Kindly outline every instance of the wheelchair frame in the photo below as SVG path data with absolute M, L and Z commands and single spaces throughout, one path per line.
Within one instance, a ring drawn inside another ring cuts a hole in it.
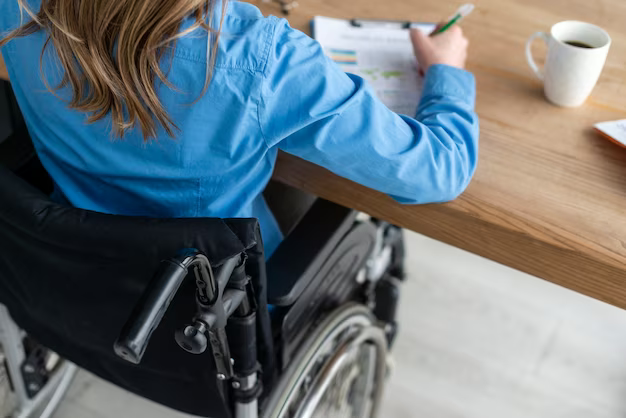
M 77 371 L 77 366 L 63 359 L 62 364 L 54 370 L 50 376 L 46 376 L 45 383 L 41 386 L 35 382 L 30 382 L 26 376 L 35 372 L 34 368 L 27 365 L 26 360 L 25 348 L 22 342 L 26 334 L 15 324 L 5 306 L 0 303 L 0 345 L 4 351 L 6 372 L 9 378 L 10 390 L 14 395 L 15 400 L 12 416 L 16 418 L 32 418 L 36 412 L 41 411 L 38 416 L 42 418 L 50 418 L 59 405 L 68 389 Z
M 193 354 L 202 354 L 210 344 L 216 367 L 216 378 L 224 399 L 234 399 L 234 418 L 259 418 L 259 400 L 262 392 L 256 360 L 255 309 L 252 303 L 250 281 L 245 272 L 245 254 L 232 257 L 214 271 L 206 256 L 193 249 L 186 249 L 173 259 L 164 261 L 137 304 L 114 346 L 117 356 L 133 363 L 139 363 L 148 345 L 152 332 L 157 328 L 176 292 L 187 277 L 194 277 L 196 284 L 196 315 L 191 324 L 174 334 L 179 347 Z M 357 414 L 360 418 L 375 417 L 382 397 L 388 351 L 395 335 L 395 300 L 378 310 L 379 319 L 375 316 L 376 294 L 374 290 L 379 282 L 394 280 L 383 276 L 393 264 L 393 244 L 386 233 L 396 228 L 380 221 L 376 230 L 376 242 L 369 258 L 354 279 L 363 289 L 370 289 L 368 305 L 347 302 L 338 307 L 317 324 L 308 338 L 303 342 L 262 407 L 261 418 L 289 418 L 293 408 L 297 418 L 314 418 L 315 410 L 331 382 L 351 354 L 367 343 L 375 349 L 371 379 L 366 383 L 365 396 L 372 401 L 367 406 L 361 405 Z M 245 348 L 231 351 L 231 340 L 246 341 Z M 226 324 L 235 321 L 236 331 L 227 336 Z M 390 301 L 383 289 L 382 305 Z M 300 401 L 300 405 L 292 407 L 293 400 Z
M 243 258 L 235 256 L 214 272 L 205 256 L 193 250 L 186 250 L 173 259 L 164 262 L 142 298 L 115 345 L 116 355 L 138 364 L 148 344 L 151 332 L 155 329 L 179 286 L 187 276 L 195 278 L 198 290 L 197 299 L 198 314 L 191 325 L 185 327 L 174 336 L 182 349 L 198 355 L 211 345 L 217 367 L 216 380 L 223 382 L 223 391 L 231 391 L 234 398 L 234 418 L 288 418 L 293 410 L 298 418 L 313 418 L 325 392 L 349 356 L 365 344 L 372 346 L 376 352 L 365 392 L 371 391 L 371 403 L 360 410 L 358 417 L 375 416 L 380 403 L 390 346 L 395 332 L 395 324 L 381 320 L 375 316 L 371 306 L 355 303 L 346 303 L 329 313 L 314 328 L 311 334 L 300 346 L 262 406 L 260 416 L 258 403 L 261 391 L 257 374 L 256 347 L 249 345 L 247 350 L 231 353 L 224 327 L 229 317 L 243 319 L 243 326 L 240 331 L 245 339 L 254 334 L 253 308 L 248 297 L 249 281 L 242 272 Z M 31 418 L 36 411 L 43 410 L 39 416 L 45 418 L 52 416 L 70 385 L 77 370 L 76 366 L 66 361 L 57 369 L 35 396 L 29 396 L 27 389 L 28 382 L 24 378 L 25 351 L 22 342 L 25 334 L 12 320 L 7 309 L 0 304 L 0 343 L 4 349 L 7 369 L 16 399 L 16 418 Z M 362 286 L 371 287 L 377 283 L 392 279 L 384 276 L 392 263 L 392 244 L 385 242 L 385 228 L 389 226 L 382 223 L 378 226 L 375 250 L 355 279 Z

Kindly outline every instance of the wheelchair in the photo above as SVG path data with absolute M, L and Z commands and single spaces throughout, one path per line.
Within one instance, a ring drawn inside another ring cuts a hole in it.
M 17 417 L 35 416 L 36 410 L 45 410 L 40 416 L 51 416 L 78 366 L 134 393 L 183 412 L 207 417 L 262 418 L 376 417 L 388 371 L 389 354 L 397 331 L 396 314 L 404 258 L 403 239 L 401 229 L 319 198 L 266 263 L 257 219 L 156 219 L 102 214 L 66 206 L 50 201 L 51 181 L 34 154 L 27 132 L 23 127 L 0 147 L 0 335 Z M 59 365 L 46 368 L 53 356 Z

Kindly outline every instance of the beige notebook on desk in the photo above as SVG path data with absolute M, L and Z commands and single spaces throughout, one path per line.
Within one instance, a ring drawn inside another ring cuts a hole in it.
M 614 143 L 623 147 L 626 147 L 626 119 L 621 120 L 605 122 L 598 123 L 594 125 L 594 129 L 604 137 Z

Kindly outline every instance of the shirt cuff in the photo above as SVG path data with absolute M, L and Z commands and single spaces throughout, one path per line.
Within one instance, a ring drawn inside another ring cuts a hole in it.
M 476 82 L 473 74 L 467 71 L 454 67 L 442 64 L 431 65 L 428 70 L 425 77 L 422 96 L 422 101 L 427 99 L 432 96 L 449 96 L 466 103 L 472 108 L 475 106 L 476 92 Z

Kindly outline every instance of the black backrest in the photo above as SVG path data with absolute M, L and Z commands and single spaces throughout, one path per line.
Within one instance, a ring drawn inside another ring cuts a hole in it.
M 0 144 L 15 131 L 25 123 L 12 90 L 9 82 L 4 80 L 0 80 Z
M 108 215 L 62 206 L 50 201 L 48 197 L 0 165 L 0 302 L 6 305 L 17 323 L 36 339 L 69 360 L 119 386 L 163 404 L 192 414 L 215 417 L 228 417 L 227 406 L 222 403 L 215 386 L 215 374 L 211 353 L 195 356 L 185 352 L 174 342 L 174 331 L 190 321 L 195 312 L 194 281 L 189 279 L 182 286 L 151 341 L 141 364 L 136 366 L 119 359 L 113 352 L 113 343 L 161 260 L 170 258 L 183 248 L 196 248 L 205 253 L 213 265 L 217 266 L 226 259 L 244 251 L 248 257 L 247 272 L 252 276 L 259 308 L 258 321 L 259 358 L 267 379 L 273 375 L 272 346 L 266 302 L 266 283 L 264 257 L 258 223 L 255 219 L 157 219 Z

